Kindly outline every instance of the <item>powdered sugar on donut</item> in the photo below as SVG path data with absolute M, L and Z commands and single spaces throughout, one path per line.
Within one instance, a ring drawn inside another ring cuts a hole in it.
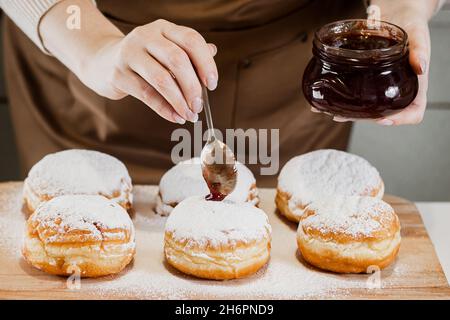
M 208 194 L 209 190 L 202 174 L 200 158 L 196 157 L 179 163 L 164 174 L 160 182 L 160 192 L 163 204 L 174 204 L 179 203 L 185 199 L 192 196 L 204 196 Z M 251 171 L 243 164 L 236 162 L 237 174 L 237 181 L 236 186 L 232 193 L 226 199 L 236 202 L 246 202 L 249 196 L 250 190 L 256 181 Z M 257 200 L 255 198 L 255 205 Z
M 354 238 L 369 237 L 376 232 L 384 229 L 392 224 L 396 218 L 393 208 L 388 204 L 382 200 L 372 197 L 346 196 L 331 196 L 320 200 L 316 200 L 308 205 L 308 215 L 301 218 L 298 229 L 302 228 L 306 230 L 311 229 L 318 230 L 322 235 L 331 234 L 340 234 L 350 236 Z
M 292 211 L 300 215 L 304 212 L 298 208 L 299 205 L 304 206 L 317 199 L 321 199 L 330 195 L 358 195 L 363 196 L 368 195 L 375 189 L 382 188 L 382 180 L 377 170 L 366 160 L 361 157 L 341 151 L 329 149 L 324 149 L 311 152 L 295 157 L 288 161 L 281 171 L 278 180 L 278 188 L 283 192 L 290 194 L 289 206 Z M 383 195 L 383 189 L 376 196 L 381 199 Z
M 117 232 L 117 228 L 133 232 L 133 224 L 126 210 L 116 203 L 102 196 L 86 195 L 68 195 L 57 197 L 39 206 L 35 212 L 30 218 L 32 222 L 37 224 L 42 227 L 54 230 L 57 233 L 45 239 L 46 243 L 62 241 L 72 231 L 84 231 L 89 233 L 89 239 L 102 240 L 105 235 L 110 239 L 117 236 L 117 240 L 123 240 L 124 233 Z
M 122 199 L 119 196 L 130 193 L 131 189 L 131 179 L 124 164 L 117 159 L 109 155 L 96 151 L 72 149 L 47 155 L 32 167 L 25 182 L 24 192 L 28 194 L 33 194 L 37 196 L 47 196 L 51 198 L 58 196 L 72 194 L 88 194 L 95 195 L 100 194 L 110 198 L 115 198 L 119 203 Z
M 270 237 L 271 229 L 267 216 L 264 211 L 247 203 L 236 203 L 228 200 L 220 201 L 206 201 L 203 197 L 198 196 L 188 198 L 177 205 L 166 222 L 165 231 L 171 233 L 173 238 L 178 241 L 186 241 L 187 246 L 193 245 L 202 247 L 207 246 L 217 247 L 221 245 L 232 245 L 238 242 L 248 243 L 266 237 Z

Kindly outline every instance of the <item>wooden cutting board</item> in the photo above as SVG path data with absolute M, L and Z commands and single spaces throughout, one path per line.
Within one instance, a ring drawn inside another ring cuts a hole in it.
M 400 218 L 402 229 L 402 242 L 400 252 L 396 262 L 384 270 L 373 274 L 341 275 L 320 271 L 304 262 L 296 248 L 295 235 L 296 225 L 285 220 L 276 213 L 274 202 L 275 191 L 271 189 L 260 189 L 261 202 L 260 206 L 268 215 L 273 231 L 271 260 L 267 266 L 249 278 L 229 281 L 210 281 L 198 279 L 183 275 L 166 264 L 163 255 L 163 233 L 165 218 L 160 217 L 153 212 L 158 187 L 152 186 L 135 186 L 135 211 L 131 213 L 137 232 L 137 252 L 134 262 L 119 275 L 93 279 L 66 278 L 48 275 L 31 267 L 21 258 L 20 251 L 23 227 L 27 214 L 22 208 L 21 190 L 22 182 L 0 184 L 0 298 L 53 299 L 198 299 L 354 299 L 362 298 L 391 299 L 450 299 L 450 290 L 432 244 L 415 205 L 407 200 L 392 196 L 386 196 L 385 200 L 393 206 Z

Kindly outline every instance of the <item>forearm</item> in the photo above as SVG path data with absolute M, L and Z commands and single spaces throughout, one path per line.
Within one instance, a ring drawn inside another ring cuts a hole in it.
M 79 75 L 82 69 L 84 64 L 108 43 L 123 37 L 122 32 L 111 23 L 96 7 L 91 0 L 64 0 L 59 3 L 49 10 L 42 19 L 39 30 L 44 45 L 47 50 L 76 74 Z M 79 8 L 80 20 L 80 28 L 69 28 L 68 23 L 71 14 L 67 12 L 67 8 L 74 5 Z

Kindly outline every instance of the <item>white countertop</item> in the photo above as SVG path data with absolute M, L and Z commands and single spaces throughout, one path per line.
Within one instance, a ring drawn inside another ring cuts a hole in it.
M 438 257 L 448 282 L 450 283 L 450 202 L 415 202 L 420 212 L 426 228 L 435 248 Z

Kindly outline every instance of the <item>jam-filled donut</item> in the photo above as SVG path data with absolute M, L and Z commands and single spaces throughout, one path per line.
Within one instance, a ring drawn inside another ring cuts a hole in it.
M 186 198 L 193 196 L 206 196 L 210 192 L 206 183 L 203 178 L 200 159 L 197 157 L 179 163 L 166 172 L 160 180 L 159 189 L 159 193 L 157 200 L 156 213 L 163 215 L 169 215 L 175 206 Z M 254 205 L 259 204 L 258 190 L 256 186 L 256 181 L 251 171 L 242 163 L 236 162 L 237 176 L 237 182 L 235 188 L 232 193 L 225 198 L 235 202 L 248 202 Z
M 356 155 L 337 150 L 327 149 L 310 152 L 296 157 L 288 161 L 282 169 L 278 178 L 278 183 L 276 199 L 276 204 L 279 211 L 291 221 L 298 222 L 308 204 L 315 200 L 319 200 L 327 197 L 331 195 L 350 195 L 369 196 L 382 198 L 384 193 L 384 184 L 377 169 L 372 166 L 368 161 Z
M 306 261 L 315 266 L 322 269 L 340 273 L 357 273 L 372 272 L 375 266 L 381 269 L 390 264 L 395 258 L 398 252 L 401 240 L 399 220 L 392 207 L 382 200 L 372 197 L 346 196 L 336 196 L 315 201 L 310 204 L 300 219 L 297 234 L 297 242 L 299 250 Z
M 135 251 L 135 233 L 133 224 L 126 210 L 116 203 L 102 196 L 84 195 L 68 195 L 54 198 L 38 207 L 28 220 L 23 249 L 23 256 L 31 265 L 47 273 L 58 275 L 69 275 L 76 272 L 83 277 L 95 277 L 118 273 L 126 267 L 133 258 Z
M 169 264 L 184 273 L 201 278 L 220 280 L 239 278 L 247 276 L 254 273 L 267 263 L 270 255 L 271 231 L 267 216 L 262 210 L 248 203 L 236 203 L 228 200 L 218 201 L 208 201 L 199 195 L 184 200 L 174 208 L 166 223 L 164 253 Z
M 25 179 L 23 192 L 26 205 L 30 212 L 34 212 L 40 204 L 58 196 L 65 195 L 85 194 L 86 195 L 101 195 L 116 202 L 126 209 L 130 209 L 132 202 L 132 186 L 131 179 L 125 166 L 121 161 L 109 155 L 100 152 L 87 150 L 72 149 L 47 155 L 33 166 L 29 172 L 28 177 Z

